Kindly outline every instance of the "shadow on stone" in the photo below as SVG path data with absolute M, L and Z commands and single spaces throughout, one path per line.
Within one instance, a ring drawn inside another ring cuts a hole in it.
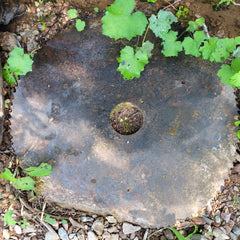
M 176 219 L 184 218 L 197 211 L 206 204 L 220 187 L 235 156 L 233 117 L 237 112 L 233 91 L 220 83 L 216 76 L 219 65 L 182 55 L 176 58 L 167 58 L 162 56 L 157 45 L 153 57 L 140 78 L 125 82 L 117 69 L 117 59 L 121 45 L 100 34 L 101 27 L 96 25 L 93 20 L 86 31 L 79 33 L 72 29 L 60 34 L 43 48 L 35 58 L 33 71 L 21 80 L 15 96 L 13 107 L 12 131 L 16 152 L 26 166 L 50 161 L 54 166 L 55 171 L 51 175 L 43 193 L 47 199 L 68 207 L 78 208 L 103 214 L 113 214 L 119 218 L 146 226 L 157 227 L 174 223 Z M 138 106 L 143 111 L 143 126 L 133 135 L 122 135 L 114 131 L 108 119 L 113 108 L 121 102 L 130 102 Z

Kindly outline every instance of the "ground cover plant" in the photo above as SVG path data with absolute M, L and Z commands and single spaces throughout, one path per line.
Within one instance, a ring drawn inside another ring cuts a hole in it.
M 172 30 L 172 24 L 178 22 L 178 19 L 169 11 L 160 10 L 157 15 L 152 14 L 148 20 L 142 12 L 136 12 L 132 13 L 135 7 L 135 0 L 116 0 L 112 5 L 106 8 L 106 15 L 102 18 L 103 28 L 103 34 L 115 39 L 115 40 L 125 38 L 129 40 L 137 36 L 142 36 L 142 43 L 134 47 L 130 46 L 125 46 L 121 51 L 118 60 L 119 64 L 118 71 L 120 71 L 123 76 L 123 78 L 129 80 L 135 77 L 139 78 L 141 72 L 149 61 L 154 44 L 148 41 L 145 41 L 149 29 L 154 33 L 156 37 L 162 40 L 161 44 L 163 48 L 161 52 L 167 57 L 171 57 L 178 56 L 178 53 L 184 50 L 185 54 L 200 57 L 211 62 L 222 62 L 229 60 L 230 64 L 224 64 L 218 72 L 217 74 L 221 79 L 222 82 L 232 87 L 236 87 L 240 88 L 240 61 L 239 57 L 240 53 L 240 36 L 233 38 L 226 38 L 222 39 L 215 37 L 210 37 L 207 31 L 204 18 L 199 18 L 194 21 L 190 21 L 187 29 L 188 35 L 181 41 L 178 40 L 178 32 Z

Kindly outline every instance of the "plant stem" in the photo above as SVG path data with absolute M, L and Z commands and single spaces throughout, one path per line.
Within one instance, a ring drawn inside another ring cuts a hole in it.
M 139 36 L 138 36 L 136 46 L 137 49 L 139 41 Z
M 145 32 L 144 37 L 142 42 L 142 46 L 145 41 L 146 37 L 146 36 L 148 32 L 150 24 L 149 23 Z

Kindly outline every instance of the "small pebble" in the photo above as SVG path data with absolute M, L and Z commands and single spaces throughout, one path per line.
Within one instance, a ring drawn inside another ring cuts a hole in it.
M 213 235 L 218 238 L 221 239 L 229 239 L 229 237 L 225 234 L 218 228 L 214 228 L 213 231 Z
M 77 236 L 78 240 L 85 240 L 86 239 L 85 236 L 84 231 L 81 229 L 77 232 Z
M 21 235 L 22 234 L 22 230 L 20 226 L 19 225 L 15 225 L 14 228 L 15 233 Z
M 234 234 L 237 234 L 235 235 L 240 236 L 240 228 L 235 225 L 232 230 Z
M 58 234 L 61 240 L 69 240 L 68 235 L 66 231 L 63 227 L 62 227 L 58 229 Z
M 238 236 L 233 233 L 231 231 L 229 235 L 232 240 L 237 240 L 238 238 L 236 237 Z
M 129 223 L 123 223 L 122 229 L 123 227 L 123 233 L 127 235 L 138 231 L 141 229 L 139 226 L 135 226 Z
M 3 229 L 3 238 L 6 238 L 4 239 L 9 240 L 11 235 L 10 234 L 8 230 L 7 229 Z
M 100 236 L 101 235 L 102 235 L 104 229 L 103 220 L 102 218 L 99 218 L 93 222 L 92 229 L 96 234 Z
M 174 239 L 174 236 L 171 230 L 169 229 L 165 229 L 163 232 L 163 233 L 167 239 L 171 240 Z
M 112 224 L 116 224 L 117 222 L 117 220 L 112 216 L 107 216 L 106 218 L 109 223 Z
M 109 228 L 106 230 L 110 233 L 117 233 L 118 231 L 117 227 L 114 226 Z
M 83 216 L 80 218 L 81 222 L 85 223 L 86 222 L 92 222 L 94 219 L 91 217 Z
M 97 236 L 93 233 L 95 232 L 89 231 L 87 234 L 87 240 L 98 240 Z
M 110 238 L 110 240 L 118 240 L 119 239 L 119 235 L 117 234 L 112 234 Z

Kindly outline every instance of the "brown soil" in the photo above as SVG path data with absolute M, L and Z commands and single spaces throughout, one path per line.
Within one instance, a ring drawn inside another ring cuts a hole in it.
M 141 127 L 143 123 L 143 115 L 140 109 L 135 105 L 131 103 L 127 102 L 123 103 L 121 103 L 116 106 L 112 111 L 110 116 L 110 120 L 111 124 L 114 129 L 114 130 L 123 135 L 128 135 L 136 133 Z

